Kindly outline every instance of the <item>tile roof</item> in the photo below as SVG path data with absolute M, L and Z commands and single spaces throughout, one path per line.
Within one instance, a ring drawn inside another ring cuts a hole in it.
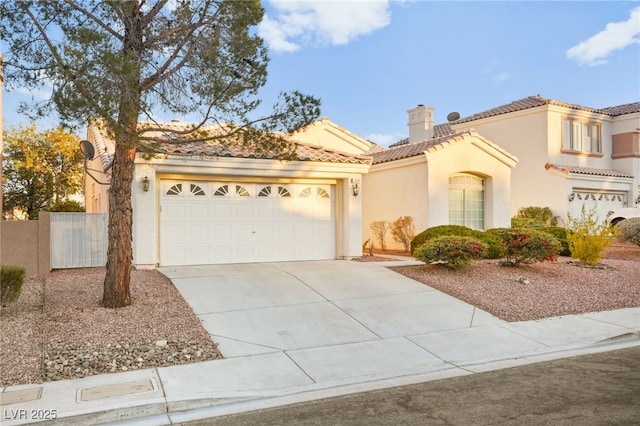
M 604 108 L 601 110 L 611 116 L 617 116 L 625 114 L 634 113 L 640 112 L 640 102 L 634 102 L 636 103 L 631 103 L 615 106 Z
M 559 101 L 545 98 L 535 95 L 522 99 L 465 117 L 459 119 L 451 122 L 440 124 L 434 126 L 434 138 L 449 135 L 455 133 L 451 128 L 451 124 L 458 124 L 482 119 L 537 107 L 547 104 L 608 115 L 613 117 L 621 115 L 640 112 L 640 102 L 631 103 L 615 106 L 598 109 Z M 388 147 L 391 148 L 408 144 L 410 139 L 404 138 Z
M 256 150 L 250 147 L 246 147 L 239 143 L 235 143 L 228 145 L 223 145 L 215 141 L 192 142 L 184 141 L 171 141 L 155 143 L 141 142 L 142 146 L 152 152 L 174 155 L 212 157 L 250 158 L 257 159 L 278 159 L 274 154 L 257 152 Z M 295 142 L 296 146 L 296 159 L 299 161 L 315 161 L 339 163 L 364 164 L 371 164 L 371 157 L 367 156 L 350 154 L 324 148 L 320 146 Z
M 431 139 L 416 143 L 398 145 L 383 151 L 372 154 L 373 164 L 378 164 L 421 155 L 427 150 L 431 148 L 461 140 L 463 139 L 465 135 L 469 135 L 472 132 L 466 131 L 458 133 L 455 133 Z
M 441 124 L 434 125 L 433 129 L 434 133 L 433 138 L 438 138 L 443 136 L 452 135 L 456 132 L 452 130 L 449 123 L 445 123 Z M 397 146 L 405 145 L 409 143 L 409 137 L 404 138 L 393 144 L 389 145 L 389 149 Z
M 223 144 L 215 140 L 201 141 L 195 140 L 199 136 L 192 134 L 179 134 L 189 130 L 189 125 L 182 123 L 160 123 L 164 131 L 149 131 L 142 133 L 145 137 L 152 140 L 142 140 L 139 145 L 139 150 L 161 154 L 204 157 L 208 156 L 223 157 L 265 159 L 277 159 L 273 154 L 259 152 L 253 148 L 244 146 L 240 143 Z M 298 161 L 315 161 L 337 163 L 364 164 L 371 164 L 371 156 L 350 154 L 310 144 L 292 141 L 296 146 L 296 157 Z M 99 126 L 90 124 L 89 131 L 105 170 L 113 159 L 114 144 L 112 140 L 106 136 Z M 212 132 L 220 132 L 221 126 L 205 126 L 202 130 Z M 149 125 L 157 126 L 150 123 L 139 123 L 140 128 Z
M 579 110 L 581 110 L 603 114 L 611 116 L 616 116 L 629 113 L 640 112 L 640 102 L 633 103 L 617 106 L 600 109 L 585 107 L 580 105 L 567 103 L 555 100 L 544 98 L 538 95 L 535 95 L 503 105 L 456 120 L 451 124 L 455 124 L 478 120 L 499 115 L 537 107 L 548 104 Z
M 613 169 L 605 169 L 575 166 L 560 165 L 556 164 L 546 163 L 544 168 L 548 170 L 551 168 L 563 172 L 590 175 L 604 176 L 611 177 L 616 177 L 633 178 L 633 175 L 625 172 Z

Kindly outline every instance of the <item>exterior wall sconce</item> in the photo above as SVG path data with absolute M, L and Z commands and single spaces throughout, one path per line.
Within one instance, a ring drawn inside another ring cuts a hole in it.
M 142 180 L 142 187 L 144 192 L 148 192 L 150 188 L 150 181 L 148 177 L 147 176 L 143 176 L 145 177 Z
M 350 181 L 350 185 L 353 196 L 358 196 L 360 189 L 360 185 L 359 187 L 360 181 L 357 179 L 352 178 Z

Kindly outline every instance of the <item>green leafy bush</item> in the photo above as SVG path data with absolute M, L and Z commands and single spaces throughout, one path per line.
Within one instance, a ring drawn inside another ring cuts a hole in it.
M 581 211 L 580 217 L 573 217 L 569 212 L 567 222 L 567 227 L 570 231 L 567 236 L 571 257 L 579 260 L 579 262 L 589 265 L 597 265 L 608 246 L 613 242 L 613 238 L 619 234 L 618 228 L 612 227 L 605 221 L 599 221 L 594 209 L 587 211 L 583 204 Z
M 459 236 L 441 236 L 428 241 L 420 247 L 416 249 L 415 257 L 420 260 L 429 263 L 439 262 L 452 269 L 456 269 L 470 264 L 473 259 L 479 259 L 485 257 L 487 252 L 487 246 L 482 242 L 474 238 Z
M 560 256 L 570 256 L 571 254 L 567 237 L 569 230 L 566 228 L 554 226 L 549 227 L 544 227 L 537 230 L 550 234 L 560 242 L 562 248 L 558 254 Z
M 16 300 L 20 296 L 23 283 L 26 274 L 26 270 L 24 267 L 15 265 L 0 265 L 0 302 L 3 306 Z
M 50 209 L 51 212 L 85 212 L 85 207 L 77 201 L 71 200 L 65 200 L 63 201 L 58 201 L 53 204 Z
M 556 226 L 558 222 L 558 217 L 554 215 L 549 207 L 537 207 L 532 206 L 520 208 L 512 220 L 511 225 L 512 228 L 540 228 L 550 226 Z
M 458 225 L 440 225 L 442 226 L 431 227 L 417 235 L 411 242 L 411 248 L 412 254 L 418 248 L 428 241 L 441 236 L 463 236 L 477 239 L 486 244 L 487 248 L 486 258 L 495 259 L 502 257 L 503 255 L 500 238 L 494 235 L 481 231 Z
M 504 265 L 517 266 L 521 264 L 532 263 L 537 261 L 556 260 L 558 254 L 561 250 L 561 243 L 555 238 L 547 233 L 531 229 L 513 228 L 494 228 L 486 232 L 499 236 L 502 241 L 502 246 L 505 260 L 501 263 Z
M 640 246 L 640 217 L 626 219 L 618 223 L 617 227 L 620 233 L 620 239 L 623 241 L 627 241 Z
M 390 228 L 391 233 L 394 240 L 403 244 L 405 251 L 409 251 L 411 242 L 414 237 L 415 233 L 414 220 L 411 216 L 403 216 L 398 218 L 393 222 L 391 223 Z

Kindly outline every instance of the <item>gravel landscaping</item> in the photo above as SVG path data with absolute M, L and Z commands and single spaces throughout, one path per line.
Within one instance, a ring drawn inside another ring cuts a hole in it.
M 20 299 L 0 309 L 0 386 L 6 386 L 82 377 L 90 375 L 196 362 L 222 358 L 215 344 L 189 306 L 169 280 L 156 271 L 133 271 L 131 286 L 133 305 L 116 310 L 99 307 L 105 270 L 101 268 L 58 270 L 46 275 L 25 280 Z M 533 320 L 547 317 L 640 306 L 640 247 L 618 244 L 609 249 L 602 261 L 607 269 L 591 269 L 570 264 L 568 258 L 517 267 L 502 267 L 497 260 L 478 261 L 456 272 L 437 265 L 392 268 L 398 272 L 465 301 L 508 321 Z M 379 261 L 390 260 L 383 255 L 360 261 Z
M 90 375 L 196 362 L 221 358 L 216 346 L 192 310 L 169 280 L 156 271 L 132 271 L 131 290 L 134 304 L 122 309 L 107 309 L 99 306 L 105 272 L 104 268 L 58 270 L 46 275 L 25 280 L 21 295 L 17 301 L 1 308 L 0 317 L 0 386 L 4 386 L 83 377 Z
M 640 307 L 640 247 L 628 244 L 614 244 L 607 252 L 597 268 L 579 266 L 569 258 L 561 257 L 555 262 L 542 262 L 516 267 L 501 266 L 498 260 L 475 261 L 469 266 L 456 271 L 440 265 L 391 268 L 396 271 L 484 310 L 506 321 L 526 321 L 558 316 L 633 307 Z

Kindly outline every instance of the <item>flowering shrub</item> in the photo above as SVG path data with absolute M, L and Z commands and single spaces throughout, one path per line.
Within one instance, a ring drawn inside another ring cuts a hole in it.
M 620 232 L 620 237 L 622 241 L 628 241 L 639 246 L 640 246 L 640 217 L 635 217 L 626 219 L 620 222 L 617 226 Z
M 580 217 L 574 217 L 568 213 L 567 227 L 570 231 L 567 235 L 571 257 L 579 260 L 580 263 L 591 265 L 597 265 L 608 246 L 613 242 L 613 238 L 619 234 L 618 229 L 605 222 L 600 222 L 593 209 L 587 212 L 583 204 Z
M 557 255 L 562 249 L 560 242 L 550 234 L 530 229 L 506 228 L 498 228 L 487 231 L 500 237 L 502 241 L 505 260 L 502 263 L 503 265 L 518 266 L 523 263 L 532 263 L 538 261 L 553 260 L 557 260 Z
M 418 259 L 427 263 L 439 262 L 450 268 L 456 269 L 470 264 L 473 259 L 478 259 L 486 256 L 487 248 L 486 244 L 476 239 L 468 237 L 452 236 L 442 236 L 430 240 L 420 247 L 416 249 L 414 256 Z

